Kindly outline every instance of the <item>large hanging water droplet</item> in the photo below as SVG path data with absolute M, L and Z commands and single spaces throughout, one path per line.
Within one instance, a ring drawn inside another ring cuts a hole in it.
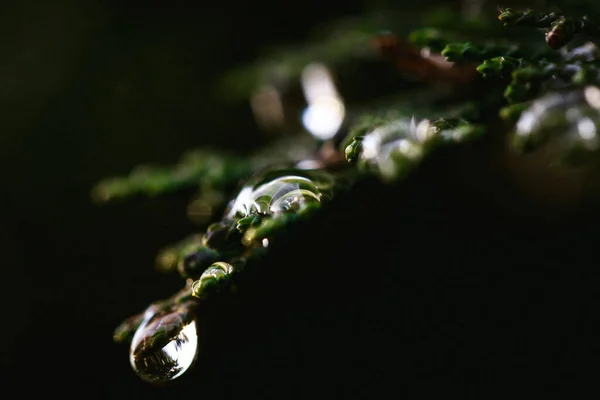
M 158 311 L 151 307 L 147 310 L 143 321 L 137 330 L 132 340 L 130 350 L 130 362 L 134 370 L 143 380 L 156 384 L 166 384 L 181 376 L 193 365 L 196 358 L 198 346 L 197 326 L 192 312 L 182 305 L 176 310 Z
M 332 194 L 333 180 L 331 176 L 324 171 L 292 169 L 269 170 L 250 180 L 240 191 L 237 197 L 230 205 L 226 214 L 227 219 L 239 219 L 254 215 L 272 215 L 286 213 L 299 213 L 308 206 L 321 203 L 325 199 L 330 198 Z

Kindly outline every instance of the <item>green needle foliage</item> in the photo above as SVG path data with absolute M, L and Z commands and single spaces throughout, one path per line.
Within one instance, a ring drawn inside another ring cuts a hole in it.
M 345 67 L 374 61 L 392 67 L 402 83 L 394 94 L 343 103 L 345 113 L 341 125 L 329 138 L 313 137 L 308 125 L 275 140 L 258 153 L 234 156 L 216 149 L 200 149 L 185 156 L 173 167 L 139 167 L 128 175 L 100 181 L 91 194 L 100 204 L 137 195 L 156 195 L 197 185 L 201 198 L 212 205 L 221 202 L 225 211 L 219 219 L 207 222 L 203 229 L 159 251 L 156 261 L 160 271 L 178 273 L 184 282 L 182 290 L 171 297 L 154 303 L 122 323 L 114 332 L 114 341 L 131 343 L 131 363 L 141 377 L 155 383 L 169 382 L 189 367 L 175 355 L 162 352 L 171 342 L 181 343 L 198 339 L 181 336 L 193 320 L 193 311 L 211 297 L 234 289 L 237 275 L 249 272 L 250 262 L 268 255 L 269 247 L 303 220 L 323 217 L 340 193 L 351 193 L 362 179 L 376 178 L 383 185 L 397 185 L 442 147 L 452 148 L 497 133 L 502 126 L 515 152 L 533 152 L 552 142 L 560 148 L 558 159 L 567 167 L 591 161 L 600 150 L 600 53 L 594 40 L 600 36 L 600 25 L 594 22 L 600 15 L 569 16 L 561 13 L 507 8 L 496 14 L 489 13 L 471 19 L 456 13 L 431 14 L 430 25 L 416 26 L 408 32 L 401 31 L 390 16 L 341 23 L 333 30 L 321 32 L 322 37 L 295 49 L 271 54 L 269 58 L 225 75 L 221 88 L 229 98 L 250 97 L 254 90 L 267 85 L 282 93 L 291 86 L 300 94 L 299 81 L 308 66 L 318 62 L 334 75 Z M 344 82 L 334 80 L 344 93 Z M 544 30 L 544 39 L 535 33 Z
M 584 34 L 590 36 L 596 37 L 600 36 L 600 29 L 597 21 L 593 21 L 590 16 L 586 15 L 577 18 L 569 17 L 557 12 L 539 12 L 532 10 L 515 10 L 508 8 L 497 17 L 505 27 L 522 27 L 539 28 L 545 30 L 545 36 L 548 46 L 554 49 L 558 49 L 564 46 L 572 40 L 578 34 Z

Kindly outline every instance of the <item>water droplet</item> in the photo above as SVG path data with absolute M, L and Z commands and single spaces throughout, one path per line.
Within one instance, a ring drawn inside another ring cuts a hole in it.
M 144 380 L 154 384 L 165 384 L 181 376 L 193 365 L 196 358 L 198 346 L 197 326 L 191 311 L 182 304 L 179 308 L 164 311 L 157 308 L 149 307 L 144 316 L 144 320 L 137 330 L 132 340 L 130 350 L 130 362 L 135 372 Z
M 324 199 L 331 197 L 332 193 L 333 179 L 330 175 L 323 171 L 313 170 L 284 169 L 280 170 L 270 170 L 258 175 L 242 188 L 236 198 L 230 205 L 226 214 L 226 219 L 239 219 L 254 215 L 275 215 L 285 213 L 299 213 L 310 204 L 319 204 Z
M 202 298 L 207 296 L 225 287 L 230 281 L 235 269 L 231 264 L 224 262 L 216 262 L 206 269 L 199 279 L 192 284 L 192 293 L 195 297 Z
M 523 151 L 537 150 L 544 146 L 553 153 L 554 157 L 575 162 L 575 158 L 586 159 L 584 153 L 597 151 L 600 147 L 600 139 L 598 135 L 598 129 L 600 125 L 600 113 L 595 104 L 589 88 L 572 90 L 568 92 L 549 93 L 533 101 L 529 107 L 523 111 L 516 124 L 513 136 L 513 143 L 516 149 Z
M 370 170 L 386 181 L 392 181 L 400 178 L 421 160 L 425 151 L 424 143 L 434 135 L 428 120 L 424 120 L 418 123 L 414 118 L 409 119 L 401 118 L 378 127 L 364 136 L 360 144 L 354 143 L 357 147 L 348 149 L 347 157 L 354 158 L 359 151 L 358 161 L 359 167 Z

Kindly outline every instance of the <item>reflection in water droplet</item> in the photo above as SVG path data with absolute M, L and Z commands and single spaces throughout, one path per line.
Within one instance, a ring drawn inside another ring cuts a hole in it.
M 196 358 L 198 342 L 196 322 L 189 311 L 184 308 L 157 313 L 151 306 L 146 313 L 144 320 L 137 330 L 131 342 L 130 355 L 130 362 L 135 372 L 144 380 L 156 384 L 163 384 L 178 378 L 192 366 Z

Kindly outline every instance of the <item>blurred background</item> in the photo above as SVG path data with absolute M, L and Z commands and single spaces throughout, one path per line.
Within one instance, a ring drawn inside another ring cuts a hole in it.
M 372 1 L 327 2 L 311 0 L 295 3 L 268 1 L 228 3 L 194 2 L 185 0 L 51 1 L 24 0 L 1 6 L 0 116 L 0 157 L 4 184 L 0 233 L 4 319 L 0 331 L 3 387 L 16 385 L 17 391 L 99 398 L 175 398 L 179 396 L 286 398 L 302 394 L 335 398 L 379 398 L 378 392 L 427 394 L 437 390 L 486 399 L 527 382 L 530 392 L 591 389 L 597 370 L 597 302 L 598 264 L 594 251 L 598 206 L 594 202 L 572 203 L 558 223 L 555 212 L 542 210 L 508 173 L 485 161 L 490 151 L 442 157 L 437 169 L 452 161 L 459 167 L 440 173 L 432 166 L 401 190 L 372 187 L 332 217 L 347 233 L 341 237 L 298 233 L 289 242 L 306 243 L 275 254 L 270 262 L 284 272 L 279 279 L 262 275 L 254 283 L 261 294 L 245 305 L 233 304 L 211 338 L 212 354 L 187 383 L 171 388 L 153 388 L 136 377 L 128 363 L 127 348 L 112 343 L 112 330 L 125 318 L 181 287 L 179 277 L 159 275 L 153 268 L 156 251 L 198 229 L 185 215 L 191 192 L 97 207 L 90 199 L 90 188 L 102 177 L 125 174 L 140 163 L 172 164 L 188 149 L 207 145 L 247 152 L 264 141 L 248 102 L 225 103 L 216 91 L 215 82 L 229 69 L 254 61 L 272 47 L 302 42 L 322 23 L 379 9 L 402 10 L 408 22 L 436 1 L 412 4 Z M 398 239 L 385 236 L 400 221 L 412 224 Z M 461 270 L 439 273 L 448 262 Z M 451 193 L 441 207 L 439 193 Z M 543 193 L 565 193 L 560 187 Z M 413 251 L 403 255 L 403 245 Z

